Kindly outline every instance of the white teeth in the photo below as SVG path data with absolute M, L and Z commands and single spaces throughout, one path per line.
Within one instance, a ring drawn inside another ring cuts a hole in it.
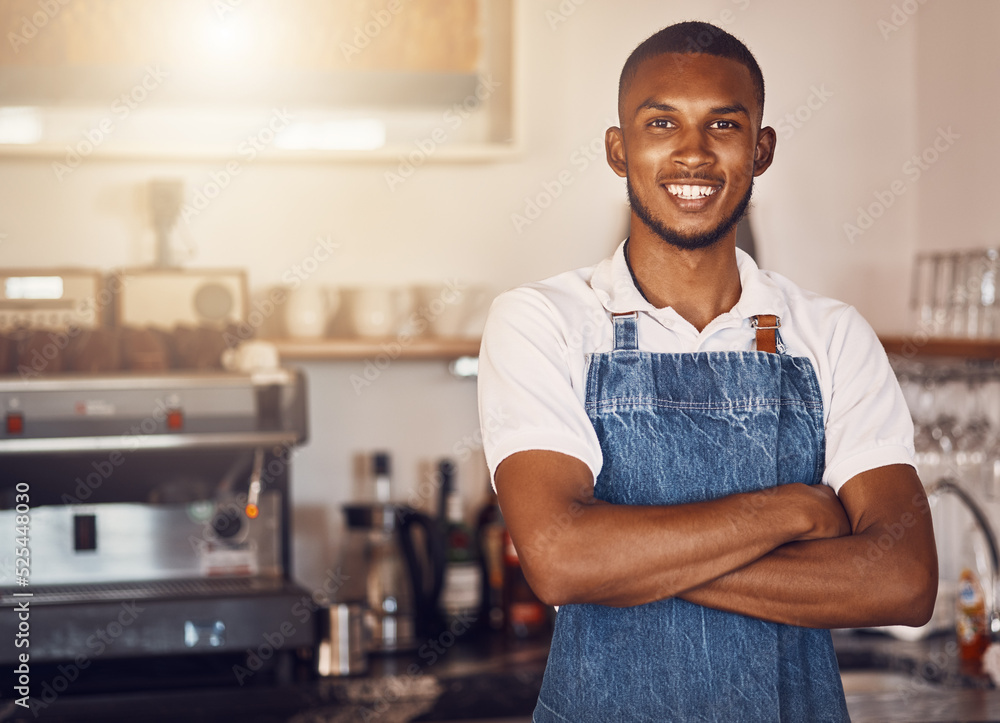
M 670 193 L 684 199 L 694 199 L 707 197 L 713 195 L 718 189 L 714 187 L 699 185 L 689 185 L 671 184 L 666 187 Z

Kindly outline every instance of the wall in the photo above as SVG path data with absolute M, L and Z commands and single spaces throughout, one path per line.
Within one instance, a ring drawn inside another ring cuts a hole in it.
M 907 260 L 928 229 L 967 228 L 949 180 L 960 171 L 959 150 L 918 188 L 912 183 L 867 229 L 852 238 L 845 228 L 897 178 L 907 158 L 931 139 L 930 128 L 953 121 L 948 107 L 918 104 L 925 64 L 944 66 L 932 82 L 935 93 L 947 87 L 954 70 L 979 73 L 982 88 L 994 63 L 969 70 L 954 46 L 931 50 L 934 34 L 925 36 L 925 19 L 932 16 L 934 31 L 962 37 L 968 23 L 952 24 L 952 15 L 972 21 L 987 11 L 974 2 L 922 7 L 888 34 L 878 23 L 891 21 L 894 2 L 856 0 L 834 3 L 787 0 L 627 0 L 524 0 L 519 25 L 525 123 L 524 154 L 510 161 L 459 164 L 430 162 L 392 191 L 383 177 L 394 163 L 284 164 L 254 163 L 183 229 L 196 266 L 245 265 L 255 289 L 277 282 L 285 271 L 310 253 L 317 236 L 329 234 L 340 244 L 335 256 L 316 272 L 315 280 L 338 285 L 432 282 L 450 278 L 502 288 L 601 260 L 623 237 L 627 217 L 623 183 L 606 167 L 599 144 L 614 117 L 617 75 L 628 52 L 655 29 L 682 19 L 713 20 L 744 39 L 757 55 L 768 83 L 765 120 L 780 131 L 775 165 L 758 181 L 753 219 L 762 264 L 794 278 L 805 287 L 854 303 L 880 331 L 896 331 L 906 324 Z M 306 364 L 312 388 L 312 441 L 295 455 L 297 575 L 311 583 L 336 561 L 341 501 L 350 497 L 355 455 L 383 447 L 394 451 L 401 498 L 406 498 L 426 465 L 445 455 L 461 454 L 459 477 L 469 505 L 480 499 L 487 475 L 476 448 L 475 384 L 450 378 L 441 362 L 396 362 L 358 396 L 349 378 L 363 370 L 363 362 Z M 60 182 L 46 160 L 0 159 L 0 266 L 71 265 L 106 267 L 150 262 L 155 248 L 142 188 L 152 176 L 182 176 L 190 189 L 202 186 L 218 166 L 212 163 L 87 161 Z M 511 218 L 565 170 L 573 180 L 538 219 L 517 230 Z M 944 227 L 934 190 L 955 201 Z M 987 206 L 968 226 L 984 236 Z M 975 116 L 984 139 L 990 115 Z M 951 88 L 959 104 L 966 96 Z
M 936 158 L 929 152 L 918 189 L 917 244 L 920 250 L 963 249 L 997 245 L 998 214 L 994 194 L 998 190 L 994 172 L 1000 163 L 1000 147 L 992 120 L 1000 113 L 1000 99 L 997 95 L 997 69 L 1000 59 L 995 40 L 995 29 L 1000 26 L 1000 4 L 986 0 L 969 0 L 959 3 L 929 3 L 921 10 L 916 73 L 921 81 L 916 115 L 922 147 L 929 144 L 943 128 L 959 136 L 950 147 Z

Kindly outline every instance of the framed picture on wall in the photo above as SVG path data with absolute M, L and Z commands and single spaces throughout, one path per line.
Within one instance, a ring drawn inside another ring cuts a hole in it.
M 422 153 L 426 160 L 486 159 L 517 153 L 520 134 L 517 107 L 516 0 L 210 0 L 63 0 L 45 5 L 34 0 L 9 0 L 0 7 L 0 30 L 6 42 L 0 43 L 0 155 L 48 155 L 70 166 L 86 157 L 159 157 L 305 159 L 380 159 Z

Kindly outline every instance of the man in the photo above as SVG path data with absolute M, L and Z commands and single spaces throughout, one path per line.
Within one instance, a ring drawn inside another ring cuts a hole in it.
M 929 509 L 912 461 L 912 425 L 898 385 L 875 333 L 851 306 L 803 291 L 779 275 L 758 270 L 750 257 L 735 249 L 735 229 L 750 200 L 753 182 L 772 162 L 777 136 L 762 124 L 764 85 L 758 65 L 746 47 L 731 35 L 705 23 L 684 23 L 666 28 L 639 45 L 623 67 L 619 90 L 619 122 L 605 134 L 607 159 L 615 173 L 626 179 L 631 210 L 631 236 L 603 263 L 504 293 L 494 302 L 482 343 L 479 398 L 486 453 L 503 512 L 529 581 L 542 600 L 560 607 L 534 721 L 848 721 L 829 628 L 926 623 L 936 596 L 937 562 Z

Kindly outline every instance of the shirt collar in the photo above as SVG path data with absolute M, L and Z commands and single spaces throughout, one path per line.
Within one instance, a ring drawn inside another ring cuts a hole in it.
M 670 307 L 659 309 L 644 298 L 634 284 L 625 259 L 624 250 L 625 242 L 622 242 L 611 256 L 597 265 L 591 278 L 591 286 L 603 306 L 611 313 L 625 313 L 633 311 L 647 312 L 668 326 L 683 319 Z M 751 257 L 740 249 L 735 249 L 742 288 L 741 297 L 732 310 L 723 315 L 742 320 L 759 314 L 773 314 L 781 319 L 787 312 L 787 305 L 778 287 L 765 273 L 761 272 Z

